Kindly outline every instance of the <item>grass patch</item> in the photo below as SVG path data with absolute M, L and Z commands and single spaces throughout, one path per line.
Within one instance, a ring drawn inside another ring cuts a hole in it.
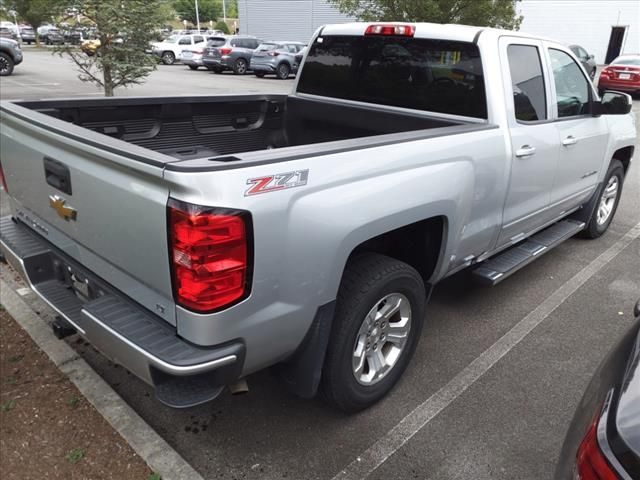
M 16 401 L 15 399 L 11 399 L 4 402 L 0 405 L 0 410 L 3 412 L 7 412 L 14 409 L 16 405 Z
M 5 381 L 6 384 L 11 385 L 16 385 L 17 383 L 17 379 L 14 377 L 8 377 Z
M 153 473 L 149 475 L 146 480 L 161 480 L 161 476 L 157 473 Z
M 69 463 L 74 464 L 78 463 L 85 455 L 85 449 L 81 448 L 76 448 L 66 453 L 65 458 Z
M 76 408 L 79 404 L 80 400 L 80 398 L 76 396 L 71 396 L 67 401 L 67 405 L 72 408 Z

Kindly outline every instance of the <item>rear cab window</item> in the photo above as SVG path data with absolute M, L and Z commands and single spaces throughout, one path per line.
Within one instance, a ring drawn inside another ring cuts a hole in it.
M 541 60 L 538 46 L 513 44 L 508 46 L 507 53 L 512 86 L 515 116 L 518 121 L 527 122 L 543 121 L 547 119 L 546 93 Z
M 298 93 L 449 114 L 486 119 L 487 115 L 486 97 L 480 52 L 476 44 L 465 42 L 404 37 L 352 36 L 332 35 L 318 38 L 310 48 L 297 88 Z
M 227 40 L 223 37 L 212 37 L 208 39 L 207 46 L 212 47 L 219 47 L 225 45 L 226 41 Z

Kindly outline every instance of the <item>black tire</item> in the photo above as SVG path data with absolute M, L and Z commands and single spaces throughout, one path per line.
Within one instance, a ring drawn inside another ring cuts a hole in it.
M 219 74 L 221 74 L 223 71 L 223 69 L 218 67 L 212 67 L 211 69 L 214 73 Z
M 247 61 L 243 58 L 238 58 L 235 63 L 233 67 L 233 73 L 237 75 L 242 75 L 246 74 L 248 69 L 248 65 Z
M 188 65 L 189 69 L 192 70 L 197 70 L 198 68 L 198 66 L 196 65 Z
M 279 64 L 276 70 L 276 74 L 279 79 L 283 80 L 288 79 L 289 76 L 291 72 L 291 70 L 290 66 L 286 63 L 283 63 Z
M 14 62 L 11 56 L 3 52 L 0 52 L 0 76 L 7 76 L 11 75 L 14 69 Z
M 255 73 L 255 76 L 259 78 L 262 78 L 266 75 L 263 73 Z
M 401 261 L 378 254 L 364 254 L 350 261 L 346 266 L 338 294 L 335 314 L 323 368 L 320 392 L 325 401 L 331 405 L 345 412 L 358 412 L 376 403 L 390 391 L 399 379 L 409 363 L 420 337 L 424 320 L 425 296 L 425 288 L 421 277 L 415 269 Z M 364 385 L 358 382 L 353 371 L 352 360 L 354 349 L 360 328 L 369 311 L 388 294 L 400 293 L 408 299 L 411 310 L 411 325 L 406 342 L 395 363 L 385 376 L 372 385 Z
M 166 65 L 171 65 L 175 63 L 175 56 L 172 52 L 168 51 L 164 51 L 161 56 L 162 63 Z
M 624 169 L 620 160 L 614 158 L 610 164 L 602 185 L 601 189 L 598 193 L 599 197 L 593 210 L 593 212 L 585 228 L 581 233 L 582 238 L 596 239 L 605 233 L 614 217 L 621 197 L 624 178 Z M 617 189 L 615 199 L 613 203 L 613 207 L 608 216 L 604 222 L 598 222 L 598 213 L 601 201 L 606 192 L 606 189 L 612 177 L 617 177 Z

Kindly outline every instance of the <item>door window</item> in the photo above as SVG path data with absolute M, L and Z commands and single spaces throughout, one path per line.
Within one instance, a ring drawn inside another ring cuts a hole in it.
M 204 37 L 202 36 L 195 36 L 193 37 L 194 43 L 199 43 L 204 42 Z
M 179 45 L 191 45 L 191 38 L 189 37 L 181 37 L 179 41 Z
M 566 53 L 560 50 L 554 49 L 549 49 L 551 63 L 556 93 L 558 112 L 558 117 L 561 118 L 589 114 L 590 112 L 590 88 L 589 83 L 576 62 Z
M 538 121 L 547 119 L 545 87 L 538 47 L 527 45 L 509 45 L 507 51 L 512 85 L 515 114 L 516 119 L 520 121 Z

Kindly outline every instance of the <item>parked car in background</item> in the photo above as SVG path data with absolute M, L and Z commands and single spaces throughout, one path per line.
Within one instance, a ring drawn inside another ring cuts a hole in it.
M 242 75 L 247 73 L 255 48 L 256 50 L 262 41 L 250 36 L 230 36 L 226 37 L 215 37 L 225 39 L 225 44 L 214 46 L 207 46 L 205 53 L 203 57 L 203 62 L 206 67 L 216 73 L 220 73 L 226 70 L 232 70 L 234 74 Z
M 36 39 L 35 30 L 31 27 L 21 27 L 20 30 L 20 35 L 23 43 L 25 43 L 30 44 L 35 43 Z
M 601 94 L 606 90 L 613 90 L 625 92 L 633 94 L 640 94 L 640 54 L 623 55 L 616 58 L 606 67 L 601 71 L 598 82 L 598 90 Z
M 73 28 L 75 29 L 70 29 L 64 30 L 63 34 L 64 42 L 69 44 L 76 45 L 80 45 L 83 40 L 83 33 L 81 29 Z
M 588 54 L 586 50 L 582 47 L 578 45 L 572 45 L 568 47 L 576 56 L 580 61 L 589 75 L 592 81 L 595 77 L 597 66 L 593 54 Z
M 46 45 L 64 44 L 64 37 L 61 31 L 57 27 L 51 26 L 46 26 L 38 28 L 38 33 L 40 37 L 40 41 Z
M 0 38 L 6 38 L 10 39 L 17 40 L 18 38 L 17 34 L 9 28 L 7 27 L 0 27 Z
M 595 373 L 584 394 L 567 432 L 556 471 L 555 480 L 638 479 L 640 474 L 640 300 L 634 308 L 635 322 L 627 332 L 614 347 Z M 616 317 L 608 321 L 617 321 Z
M 171 65 L 177 61 L 180 57 L 182 50 L 186 50 L 195 45 L 200 45 L 204 46 L 206 40 L 205 36 L 200 34 L 196 35 L 184 34 L 186 35 L 175 34 L 160 42 L 152 43 L 151 54 L 158 56 L 165 65 Z
M 263 42 L 254 52 L 250 64 L 250 68 L 257 77 L 263 77 L 267 74 L 274 74 L 281 79 L 287 79 L 290 74 L 297 72 L 299 65 L 297 58 L 298 53 L 307 45 L 300 42 Z
M 0 76 L 7 76 L 13 74 L 14 66 L 22 63 L 23 57 L 20 45 L 16 40 L 0 37 Z
M 201 66 L 207 67 L 203 62 L 203 58 L 207 48 L 221 46 L 226 43 L 226 38 L 223 36 L 215 36 L 211 37 L 207 37 L 207 41 L 206 44 L 199 44 L 187 49 L 182 50 L 179 58 L 181 62 L 192 70 L 196 70 Z

